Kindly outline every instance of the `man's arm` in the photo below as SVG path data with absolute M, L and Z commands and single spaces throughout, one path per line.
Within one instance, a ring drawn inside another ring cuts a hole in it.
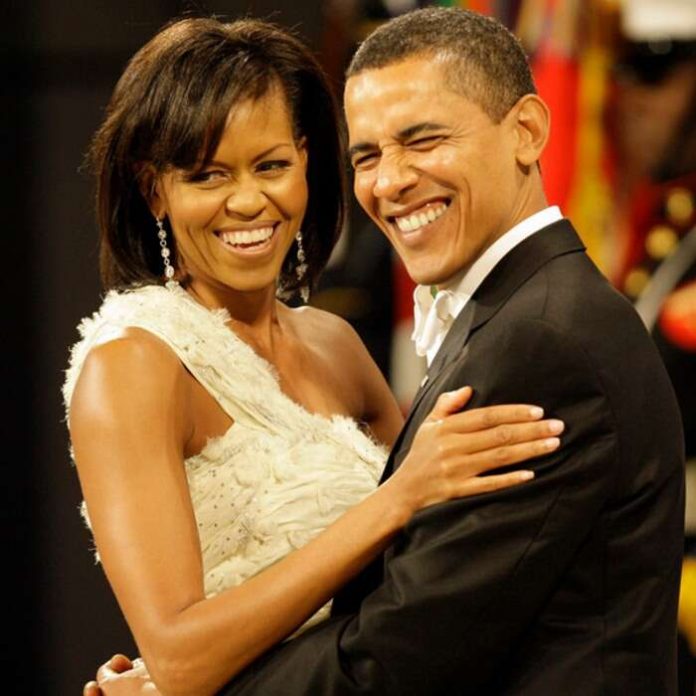
M 595 520 L 612 488 L 618 456 L 614 419 L 595 369 L 581 349 L 543 322 L 519 322 L 500 340 L 501 362 L 474 381 L 469 373 L 456 371 L 446 390 L 465 378 L 474 382 L 479 402 L 494 403 L 524 399 L 544 406 L 547 413 L 566 422 L 562 449 L 531 464 L 537 478 L 524 487 L 441 504 L 418 514 L 394 544 L 394 556 L 386 563 L 384 583 L 364 601 L 358 615 L 336 619 L 288 643 L 245 672 L 222 692 L 227 695 L 374 694 L 431 694 L 458 682 L 472 690 L 491 679 L 531 619 L 539 612 Z

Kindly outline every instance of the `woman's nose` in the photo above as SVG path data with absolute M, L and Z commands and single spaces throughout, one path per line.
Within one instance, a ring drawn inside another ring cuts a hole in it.
M 255 217 L 262 212 L 266 205 L 266 198 L 258 182 L 249 180 L 245 181 L 239 181 L 235 183 L 234 189 L 230 192 L 225 201 L 225 208 L 228 214 L 237 215 L 247 218 L 251 218 Z

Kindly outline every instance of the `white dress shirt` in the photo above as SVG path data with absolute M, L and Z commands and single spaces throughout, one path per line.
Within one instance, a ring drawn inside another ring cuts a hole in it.
M 533 234 L 545 227 L 562 219 L 562 215 L 558 206 L 550 206 L 534 214 L 517 224 L 488 247 L 467 271 L 456 276 L 448 283 L 440 288 L 434 296 L 430 286 L 417 286 L 414 292 L 414 331 L 412 335 L 418 355 L 426 357 L 429 367 L 440 348 L 454 320 L 464 308 L 475 292 L 495 266 L 515 247 Z

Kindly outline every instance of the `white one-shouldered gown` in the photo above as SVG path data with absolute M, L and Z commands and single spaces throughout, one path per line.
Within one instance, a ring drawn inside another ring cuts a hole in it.
M 206 596 L 211 596 L 240 583 L 305 544 L 376 488 L 388 452 L 362 432 L 355 421 L 343 416 L 326 417 L 311 413 L 282 393 L 274 368 L 236 335 L 226 323 L 229 318 L 225 310 L 212 311 L 199 304 L 177 284 L 166 287 L 152 285 L 121 292 L 110 291 L 97 313 L 79 324 L 81 339 L 72 349 L 63 392 L 67 411 L 82 366 L 91 347 L 130 326 L 147 330 L 167 344 L 195 378 L 235 422 L 223 435 L 209 440 L 200 453 L 185 460 L 184 464 L 201 545 Z M 304 624 L 303 629 L 328 617 L 327 604 Z M 83 515 L 90 522 L 83 504 Z

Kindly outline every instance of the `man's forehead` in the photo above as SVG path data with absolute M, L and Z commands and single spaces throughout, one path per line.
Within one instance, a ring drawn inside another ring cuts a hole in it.
M 367 68 L 348 78 L 345 89 L 346 98 L 349 94 L 358 97 L 362 97 L 367 93 L 377 93 L 411 86 L 420 81 L 430 85 L 436 84 L 444 80 L 442 57 L 427 54 L 425 55 L 412 55 L 379 67 Z
M 350 78 L 347 84 L 344 103 L 347 123 L 351 142 L 357 139 L 373 138 L 378 135 L 398 138 L 408 136 L 408 129 L 422 129 L 422 124 L 434 124 L 445 127 L 462 109 L 464 96 L 455 92 L 438 82 L 436 73 L 419 70 L 394 71 L 389 67 L 363 72 Z
M 368 65 L 347 77 L 346 84 L 354 78 L 370 73 L 375 73 L 383 70 L 398 69 L 402 68 L 411 69 L 415 66 L 422 66 L 425 70 L 449 72 L 456 63 L 460 62 L 460 57 L 451 50 L 438 48 L 433 48 L 432 50 L 424 49 L 374 65 Z

